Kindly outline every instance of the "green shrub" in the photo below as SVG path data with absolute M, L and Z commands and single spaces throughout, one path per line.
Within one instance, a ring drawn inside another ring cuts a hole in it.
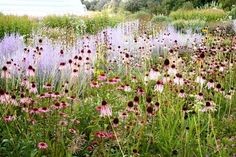
M 170 18 L 168 16 L 160 15 L 156 15 L 158 16 L 154 16 L 151 21 L 153 23 L 157 23 L 170 22 Z
M 138 19 L 145 21 L 151 20 L 152 16 L 151 14 L 144 10 L 140 11 L 139 11 L 134 14 L 133 13 L 133 18 Z
M 107 27 L 113 27 L 115 26 L 122 21 L 123 21 L 123 17 L 121 16 L 113 15 L 115 16 L 108 16 L 108 14 L 104 13 L 100 13 L 93 15 L 89 16 L 85 16 L 81 17 L 77 16 L 48 16 L 43 19 L 43 26 L 47 28 L 53 28 L 66 29 L 73 30 L 78 35 L 82 35 L 87 33 L 89 34 L 93 34 L 106 28 Z
M 232 8 L 230 12 L 229 11 L 229 15 L 232 19 L 236 19 L 236 7 Z
M 71 23 L 70 18 L 69 16 L 46 16 L 45 18 L 44 16 L 42 23 L 43 21 L 43 23 L 46 27 L 55 28 L 59 28 L 72 27 Z
M 204 27 L 206 26 L 206 21 L 202 20 L 197 20 L 199 19 L 195 20 L 187 20 L 179 19 L 181 20 L 176 20 L 172 22 L 172 24 L 177 30 L 190 29 L 195 30 L 199 30 Z
M 194 9 L 194 6 L 192 2 L 188 1 L 186 2 L 184 2 L 182 6 L 182 9 L 186 10 L 190 10 Z
M 197 19 L 201 20 L 205 20 L 207 22 L 213 21 L 217 21 L 225 18 L 227 14 L 221 9 L 200 9 L 190 10 L 186 10 L 180 9 L 182 10 L 176 10 L 178 11 L 171 12 L 170 17 L 174 20 L 181 20 L 179 19 L 188 20 L 197 20 Z
M 25 36 L 29 36 L 31 33 L 36 24 L 35 20 L 31 19 L 30 19 L 26 16 L 20 16 L 6 15 L 2 15 L 4 16 L 0 16 L 0 38 L 4 37 L 5 34 L 18 33 L 21 35 Z

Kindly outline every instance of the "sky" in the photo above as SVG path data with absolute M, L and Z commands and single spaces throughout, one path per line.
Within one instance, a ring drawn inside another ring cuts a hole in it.
M 86 13 L 84 7 L 81 2 L 80 0 L 0 0 L 0 12 L 1 12 L 5 14 L 22 15 L 37 16 L 43 16 L 50 15 L 54 14 L 55 15 L 72 14 L 81 15 Z

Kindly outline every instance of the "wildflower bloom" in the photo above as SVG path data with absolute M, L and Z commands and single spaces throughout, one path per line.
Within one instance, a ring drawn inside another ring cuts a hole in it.
M 96 132 L 96 137 L 101 138 L 113 138 L 113 134 L 111 133 L 110 133 L 99 131 L 100 132 Z
M 208 89 L 213 88 L 214 88 L 215 84 L 213 80 L 214 79 L 210 79 L 207 84 Z
M 6 116 L 4 116 L 3 119 L 5 122 L 10 122 L 16 119 L 16 116 L 10 115 Z
M 108 117 L 112 116 L 112 112 L 111 108 L 107 103 L 106 101 L 102 101 L 102 105 L 97 107 L 96 108 L 97 111 L 100 111 L 100 116 L 103 117 Z
M 105 81 L 107 78 L 104 72 L 103 74 L 101 74 L 98 76 L 98 80 L 101 81 Z
M 35 75 L 35 69 L 30 65 L 27 70 L 26 73 L 26 75 L 30 77 L 34 77 Z
M 5 66 L 3 66 L 1 76 L 3 78 L 10 78 L 10 73 L 7 67 Z
M 212 111 L 212 112 L 216 111 L 216 107 L 215 103 L 211 101 L 207 101 L 205 104 L 205 105 L 201 110 L 201 112 L 205 112 Z
M 177 73 L 174 79 L 174 83 L 177 85 L 183 86 L 184 84 L 184 79 L 183 79 L 181 74 Z
M 117 127 L 119 123 L 119 119 L 118 118 L 114 118 L 113 121 L 113 126 L 116 127 Z
M 39 149 L 47 149 L 48 147 L 47 143 L 43 142 L 39 142 L 37 146 Z
M 179 97 L 184 98 L 185 96 L 184 90 L 182 89 L 181 89 L 178 95 Z
M 173 63 L 170 68 L 168 70 L 168 74 L 171 76 L 175 76 L 177 74 L 177 70 L 175 65 Z
M 203 100 L 204 98 L 203 93 L 199 92 L 201 93 L 197 93 L 199 94 L 195 97 L 199 100 Z
M 160 71 L 159 73 L 157 69 L 151 69 L 149 73 L 149 80 L 156 80 L 161 76 Z
M 156 86 L 155 84 L 154 91 L 156 91 L 162 93 L 164 89 L 164 86 L 162 82 L 161 81 L 157 81 Z

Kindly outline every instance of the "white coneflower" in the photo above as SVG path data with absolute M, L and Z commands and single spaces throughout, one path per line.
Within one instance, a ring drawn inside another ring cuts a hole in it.
M 215 112 L 216 110 L 216 104 L 212 101 L 208 101 L 204 104 L 206 105 L 199 111 L 204 112 L 209 112 L 210 111 Z
M 66 63 L 65 62 L 61 62 L 59 65 L 59 68 L 57 69 L 61 70 L 65 69 L 66 65 Z
M 7 67 L 5 66 L 3 66 L 1 74 L 2 79 L 3 78 L 10 78 L 10 76 L 11 76 L 9 71 Z
M 214 88 L 215 84 L 213 80 L 211 79 L 210 79 L 207 84 L 208 89 L 213 88 Z
M 71 76 L 72 79 L 78 78 L 79 76 L 79 71 L 77 69 L 73 69 Z
M 149 73 L 149 80 L 156 80 L 161 76 L 160 72 L 156 69 L 151 69 Z
M 35 69 L 30 65 L 27 70 L 26 73 L 26 75 L 30 77 L 34 77 L 35 75 Z
M 100 111 L 100 116 L 103 117 L 108 117 L 112 116 L 112 111 L 110 105 L 108 105 L 106 101 L 102 101 L 102 105 L 101 105 L 97 107 L 96 106 L 96 110 Z
M 161 81 L 157 81 L 156 86 L 155 84 L 154 91 L 156 91 L 162 93 L 164 89 L 164 86 L 162 82 Z
M 206 81 L 205 78 L 204 78 L 201 76 L 197 76 L 196 80 L 195 81 L 195 82 L 200 84 L 202 87 L 205 82 Z
M 196 98 L 199 100 L 204 100 L 204 96 L 203 93 L 200 92 L 197 96 L 196 94 Z
M 184 98 L 186 96 L 184 91 L 185 90 L 181 89 L 178 95 L 179 97 Z
M 29 92 L 32 93 L 36 94 L 38 91 L 35 83 L 33 82 L 31 85 L 30 89 L 29 87 Z
M 130 86 L 129 85 L 125 85 L 124 88 L 125 93 L 126 92 L 130 92 L 132 90 Z
M 171 76 L 175 76 L 177 74 L 177 70 L 175 65 L 173 63 L 170 68 L 168 70 L 168 74 Z
M 182 86 L 184 85 L 184 79 L 183 79 L 181 74 L 177 73 L 174 79 L 174 84 Z

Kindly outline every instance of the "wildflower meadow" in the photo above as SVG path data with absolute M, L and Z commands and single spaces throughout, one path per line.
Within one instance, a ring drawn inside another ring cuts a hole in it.
M 109 21 L 110 16 L 100 17 L 103 24 L 98 28 L 88 21 L 83 24 L 86 28 L 82 34 L 77 34 L 73 31 L 66 33 L 70 30 L 75 29 L 83 31 L 81 25 L 65 28 L 59 23 L 60 28 L 42 25 L 36 29 L 31 29 L 25 36 L 19 32 L 7 32 L 0 40 L 0 157 L 137 157 L 170 157 L 174 156 L 183 157 L 236 157 L 236 35 L 236 20 L 229 19 L 225 20 L 223 10 L 217 10 L 218 14 L 209 15 L 210 21 L 220 18 L 224 21 L 230 22 L 230 30 L 228 24 L 217 25 L 218 20 L 213 27 L 206 18 L 206 25 L 192 28 L 183 27 L 183 29 L 176 28 L 173 24 L 174 20 L 181 18 L 195 20 L 191 15 L 200 16 L 212 11 L 209 9 L 205 11 L 197 10 L 192 12 L 188 10 L 186 14 L 181 10 L 172 13 L 170 17 L 156 17 L 157 24 L 151 20 L 139 19 L 129 15 L 129 19 L 124 19 L 125 15 L 119 15 L 113 19 L 120 19 L 111 25 Z M 90 27 L 94 29 L 93 33 L 90 32 Z M 4 15 L 0 15 L 0 19 L 4 19 Z M 100 20 L 94 20 L 98 25 Z M 173 21 L 164 21 L 168 18 Z M 54 21 L 59 21 L 59 16 Z M 73 19 L 68 18 L 68 23 Z M 158 23 L 159 18 L 163 21 Z

